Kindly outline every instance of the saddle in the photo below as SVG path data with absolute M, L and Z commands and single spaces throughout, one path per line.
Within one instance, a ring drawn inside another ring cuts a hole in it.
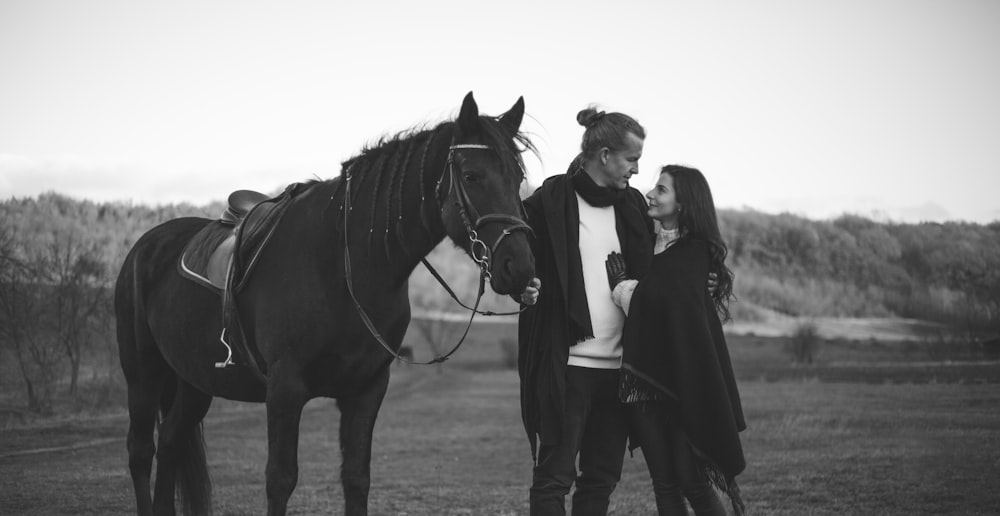
M 270 200 L 265 194 L 249 190 L 238 190 L 229 196 L 226 208 L 220 217 L 195 234 L 185 247 L 179 263 L 180 273 L 185 277 L 220 294 L 226 289 L 230 268 L 233 262 L 234 253 L 238 233 L 242 233 L 243 239 L 260 240 L 260 244 L 265 243 L 266 239 L 254 239 L 255 234 L 277 224 L 269 224 L 268 215 L 273 211 L 280 196 Z M 240 250 L 260 252 L 263 248 L 262 244 L 257 250 L 244 244 Z M 242 224 L 252 210 L 255 214 L 246 224 Z M 259 206 L 260 210 L 253 210 Z
M 223 329 L 219 339 L 229 353 L 225 361 L 216 363 L 216 367 L 223 368 L 237 364 L 246 365 L 261 379 L 265 378 L 266 368 L 259 350 L 247 346 L 235 306 L 235 298 L 245 285 L 260 255 L 276 231 L 287 208 L 300 189 L 301 184 L 295 183 L 286 188 L 282 194 L 272 198 L 258 192 L 243 190 L 235 191 L 228 197 L 227 207 L 218 219 L 211 222 L 193 236 L 184 249 L 178 262 L 178 271 L 182 276 L 219 295 L 223 319 Z

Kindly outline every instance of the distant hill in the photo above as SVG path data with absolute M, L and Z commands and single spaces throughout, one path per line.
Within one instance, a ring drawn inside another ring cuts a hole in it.
M 1000 333 L 1000 224 L 944 223 L 905 224 L 875 221 L 854 215 L 819 221 L 788 214 L 772 215 L 750 210 L 719 210 L 720 224 L 729 249 L 728 262 L 737 274 L 735 289 L 738 300 L 732 306 L 734 323 L 748 325 L 782 317 L 901 318 L 960 325 L 973 331 Z M 218 217 L 225 206 L 220 202 L 200 207 L 186 204 L 154 206 L 76 200 L 54 192 L 34 198 L 7 199 L 0 202 L 2 226 L 15 229 L 20 237 L 41 245 L 61 233 L 71 233 L 100 247 L 111 281 L 130 246 L 147 230 L 168 219 L 184 216 Z M 470 302 L 475 293 L 476 267 L 447 240 L 432 252 L 430 259 Z M 419 269 L 410 280 L 415 311 L 459 310 L 427 273 Z M 501 310 L 517 307 L 509 298 L 492 295 L 484 301 L 486 309 Z

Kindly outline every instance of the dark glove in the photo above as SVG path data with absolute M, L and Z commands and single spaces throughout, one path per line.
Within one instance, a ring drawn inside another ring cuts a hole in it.
M 616 252 L 611 252 L 606 261 L 606 269 L 610 288 L 613 290 L 617 285 L 619 283 L 627 278 L 626 264 L 621 254 Z

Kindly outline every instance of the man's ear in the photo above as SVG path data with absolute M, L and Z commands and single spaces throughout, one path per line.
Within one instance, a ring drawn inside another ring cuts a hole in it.
M 599 154 L 600 154 L 600 158 L 603 165 L 607 165 L 609 157 L 610 152 L 610 148 L 605 147 L 603 148 L 602 148 Z

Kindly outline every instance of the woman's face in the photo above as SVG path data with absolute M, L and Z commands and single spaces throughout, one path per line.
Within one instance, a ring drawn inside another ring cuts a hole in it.
M 673 177 L 668 173 L 661 173 L 656 184 L 646 195 L 649 202 L 649 207 L 647 213 L 650 217 L 663 223 L 675 223 L 678 215 L 679 206 L 676 199 Z

